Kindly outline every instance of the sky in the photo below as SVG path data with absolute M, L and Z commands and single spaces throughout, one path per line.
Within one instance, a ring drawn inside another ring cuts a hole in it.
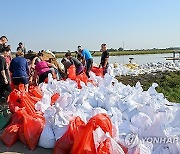
M 116 48 L 123 47 L 124 43 L 124 49 L 146 49 L 157 48 L 180 47 L 180 0 L 1 0 L 0 36 L 4 35 L 8 37 L 8 42 L 11 46 L 13 51 L 16 50 L 18 43 L 21 42 L 25 43 L 26 49 L 29 50 L 38 51 L 43 49 L 47 50 L 48 49 L 55 51 L 65 51 L 69 50 L 73 51 L 77 50 L 77 46 L 80 45 L 84 48 L 91 50 L 99 50 L 102 43 L 106 43 L 108 48 Z

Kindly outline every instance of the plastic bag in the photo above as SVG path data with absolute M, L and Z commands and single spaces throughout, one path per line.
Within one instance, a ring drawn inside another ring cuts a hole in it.
M 9 103 L 8 101 L 10 110 L 13 114 L 15 111 L 15 107 L 23 108 L 21 107 L 23 107 L 20 100 L 20 93 L 21 95 L 20 91 L 19 91 L 16 89 L 15 89 L 10 93 L 9 98 Z
M 75 80 L 76 78 L 76 69 L 75 65 L 71 65 L 68 69 L 68 78 L 72 79 L 70 80 Z
M 56 126 L 58 125 L 53 125 L 53 130 L 55 137 L 56 140 L 60 139 L 65 133 L 68 129 L 68 125 L 62 125 Z
M 37 90 L 40 88 L 34 87 L 34 89 L 31 89 L 32 93 L 31 94 L 27 93 L 24 89 L 24 85 L 19 85 L 19 90 L 15 89 L 13 90 L 9 96 L 9 103 L 10 111 L 14 113 L 15 111 L 15 107 L 19 107 L 20 108 L 25 107 L 27 112 L 30 114 L 32 114 L 36 112 L 35 107 L 35 103 L 42 98 L 42 94 L 40 94 L 40 90 Z M 33 93 L 38 97 L 30 95 Z
M 105 134 L 99 126 L 95 131 L 93 131 L 94 142 L 97 154 L 123 154 L 127 152 L 127 147 L 126 150 L 123 146 L 124 149 L 122 149 L 120 145 L 113 139 L 108 135 L 108 133 Z
M 25 125 L 21 124 L 19 127 L 18 135 L 19 139 L 22 143 L 26 144 L 26 142 L 24 134 L 24 127 L 23 126 Z
M 75 134 L 75 132 L 77 132 L 81 126 L 85 125 L 85 124 L 81 119 L 80 117 L 76 117 L 74 120 L 70 121 L 69 127 L 67 131 L 61 138 L 57 140 L 53 151 L 53 154 L 65 154 L 70 153 L 72 147 L 74 142 L 74 139 L 78 137 Z
M 10 124 L 10 126 L 9 124 L 3 132 L 2 135 L 2 140 L 6 145 L 7 147 L 11 147 L 18 139 L 18 135 L 19 125 L 17 124 Z
M 55 138 L 51 125 L 49 122 L 46 122 L 45 126 L 41 134 L 38 145 L 44 148 L 53 148 L 55 144 L 55 140 L 56 142 Z
M 40 98 L 41 100 L 42 96 L 42 92 L 38 86 L 33 87 L 33 86 L 29 88 L 29 93 L 35 97 Z
M 29 149 L 34 150 L 38 143 L 38 141 L 44 126 L 44 122 L 43 117 L 37 114 L 33 115 L 33 117 L 29 115 L 24 111 L 22 112 L 24 119 L 24 124 L 23 122 L 24 128 L 24 132 L 25 140 L 29 148 Z
M 97 75 L 95 76 L 99 76 L 103 77 L 103 68 L 98 68 L 100 67 L 93 66 L 91 70 L 93 72 Z
M 92 117 L 86 125 L 83 125 L 79 127 L 78 131 L 75 132 L 74 144 L 71 151 L 72 154 L 90 153 L 96 153 L 96 151 L 93 136 L 93 131 L 97 129 L 99 126 L 105 132 L 109 132 L 110 136 L 112 136 L 112 126 L 110 118 L 105 114 L 97 114 L 96 116 Z

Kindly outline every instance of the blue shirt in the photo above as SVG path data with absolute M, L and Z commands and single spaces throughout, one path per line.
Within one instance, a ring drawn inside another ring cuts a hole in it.
M 13 59 L 12 60 L 10 64 L 10 72 L 12 73 L 12 77 L 18 78 L 19 76 L 19 78 L 22 77 L 28 77 L 28 72 L 29 70 L 27 60 L 23 57 L 17 56 L 19 57 L 17 57 Z
M 91 53 L 86 49 L 83 49 L 82 52 L 82 54 L 86 61 L 87 60 L 92 58 L 92 57 Z

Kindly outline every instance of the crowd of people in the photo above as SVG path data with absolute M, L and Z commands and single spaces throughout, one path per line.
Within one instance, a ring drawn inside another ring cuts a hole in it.
M 59 80 L 68 76 L 68 72 L 67 71 L 70 66 L 73 65 L 75 66 L 77 75 L 82 74 L 80 73 L 85 72 L 88 78 L 90 77 L 89 72 L 91 71 L 93 64 L 93 53 L 86 49 L 84 49 L 79 45 L 77 50 L 74 58 L 69 50 L 66 54 L 65 52 L 64 58 L 60 61 L 64 66 L 64 70 L 61 69 L 55 58 L 49 58 L 49 60 L 46 60 L 43 58 L 44 52 L 43 50 L 36 55 L 32 58 L 28 59 L 25 58 L 26 50 L 22 42 L 19 43 L 17 49 L 15 56 L 12 59 L 11 52 L 11 46 L 7 44 L 8 40 L 6 36 L 2 36 L 0 39 L 0 105 L 8 101 L 8 97 L 11 91 L 12 91 L 12 87 L 18 90 L 19 84 L 24 84 L 25 90 L 28 91 L 28 87 L 32 85 L 37 85 L 43 82 L 47 79 L 49 73 L 53 74 L 53 77 Z M 102 44 L 101 47 L 102 56 L 101 57 L 101 61 L 99 67 L 103 67 L 103 74 L 107 73 L 109 54 L 107 50 L 106 44 Z

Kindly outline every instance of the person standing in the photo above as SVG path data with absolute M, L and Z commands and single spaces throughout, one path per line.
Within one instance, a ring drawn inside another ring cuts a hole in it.
M 24 54 L 25 56 L 26 50 L 26 49 L 21 41 L 18 45 L 20 46 L 17 47 L 17 51 L 21 50 Z
M 104 75 L 108 72 L 107 71 L 109 65 L 108 60 L 109 62 L 109 52 L 107 50 L 106 44 L 102 44 L 101 47 L 102 54 L 101 57 L 100 67 L 104 68 L 103 69 L 103 73 Z
M 82 49 L 82 47 L 80 46 L 78 46 L 78 52 L 80 52 L 81 53 L 83 57 L 82 58 L 82 62 L 84 66 L 86 63 L 86 74 L 88 78 L 90 78 L 89 71 L 90 73 L 93 63 L 93 58 L 90 52 L 86 49 Z
M 24 84 L 25 88 L 25 91 L 28 92 L 29 76 L 28 77 L 29 72 L 28 63 L 26 59 L 24 57 L 24 53 L 20 50 L 18 50 L 16 54 L 16 57 L 13 59 L 12 60 L 10 64 L 10 71 L 12 74 L 12 81 L 14 85 L 15 88 L 18 89 L 19 84 Z
M 8 41 L 7 37 L 5 36 L 1 36 L 0 39 L 0 52 L 1 54 L 2 50 L 5 46 L 5 45 Z
M 8 67 L 6 63 L 6 61 L 5 57 L 8 56 L 8 52 L 4 47 L 1 51 L 0 58 L 0 104 L 4 103 L 6 102 L 11 91 L 10 81 L 10 77 Z

